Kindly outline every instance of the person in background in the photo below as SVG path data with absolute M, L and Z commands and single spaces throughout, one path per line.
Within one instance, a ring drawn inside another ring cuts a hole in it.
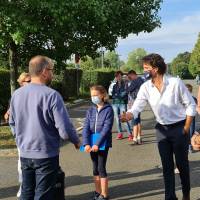
M 70 120 L 61 95 L 56 91 L 47 86 L 51 83 L 53 76 L 53 72 L 54 66 L 53 62 L 50 58 L 43 56 L 34 56 L 29 63 L 29 73 L 31 77 L 31 83 L 16 90 L 12 96 L 10 106 L 10 112 L 9 123 L 12 132 L 16 140 L 17 147 L 19 147 L 22 173 L 22 187 L 20 199 L 25 200 L 42 200 L 40 199 L 49 200 L 54 200 L 53 197 L 57 174 L 59 167 L 59 156 L 60 138 L 65 139 L 69 138 L 78 150 L 80 146 L 80 142 L 75 130 Z
M 91 97 L 92 103 L 93 101 L 94 106 L 90 107 L 87 112 L 86 119 L 84 124 L 83 133 L 83 143 L 86 152 L 90 153 L 91 158 L 93 165 L 93 171 L 95 187 L 95 191 L 94 195 L 93 200 L 108 200 L 108 181 L 106 169 L 106 164 L 109 148 L 112 147 L 112 128 L 113 124 L 114 116 L 113 110 L 111 106 L 108 102 L 108 95 L 104 87 L 100 85 L 95 85 L 90 88 Z M 95 133 L 99 133 L 100 137 L 95 144 L 91 147 L 90 140 L 90 136 Z M 105 143 L 105 150 L 100 150 L 99 148 L 102 143 Z
M 115 119 L 117 124 L 117 128 L 118 132 L 117 137 L 116 139 L 120 140 L 123 139 L 123 135 L 122 126 L 119 116 L 121 114 L 127 110 L 126 105 L 127 105 L 128 97 L 126 91 L 126 86 L 123 80 L 122 79 L 123 74 L 121 71 L 117 71 L 115 74 L 115 80 L 117 81 L 115 85 L 113 86 L 112 97 L 112 106 L 114 111 Z M 130 126 L 128 122 L 126 124 L 126 129 L 128 133 L 128 137 L 129 141 L 132 141 L 132 135 Z
M 189 152 L 190 153 L 194 152 L 193 151 L 191 143 L 191 139 L 193 135 L 195 132 L 195 117 L 194 117 L 191 124 L 189 132 L 190 137 Z M 191 84 L 186 84 L 186 86 L 191 94 L 192 94 L 193 88 Z M 197 104 L 197 98 L 193 96 L 192 96 L 196 104 Z
M 200 116 L 200 84 L 198 87 L 197 101 L 197 111 Z
M 31 75 L 30 77 L 29 73 L 24 72 L 22 73 L 21 73 L 17 81 L 19 83 L 20 87 L 24 86 L 31 82 Z M 18 178 L 20 185 L 19 189 L 17 193 L 17 194 L 18 199 L 21 195 L 21 191 L 22 175 L 21 167 L 20 156 L 20 152 L 18 148 L 18 158 L 19 156 L 18 163 Z M 4 118 L 6 122 L 8 122 L 10 113 L 10 105 L 7 111 L 4 115 Z
M 144 83 L 144 79 L 142 77 L 138 77 L 136 72 L 134 70 L 130 70 L 128 73 L 128 77 L 130 82 L 131 83 L 127 85 L 126 90 L 128 94 L 128 108 L 129 110 L 132 106 L 137 96 L 138 90 L 139 92 L 140 86 Z M 141 122 L 140 113 L 139 113 L 137 118 L 136 118 L 132 120 L 133 132 L 133 143 L 136 144 L 142 144 L 141 133 Z
M 24 72 L 22 73 L 21 73 L 17 81 L 19 83 L 20 87 L 25 85 L 29 83 L 30 83 L 31 80 L 30 77 L 29 73 Z M 10 114 L 9 107 L 8 109 L 4 115 L 4 119 L 7 123 L 9 119 L 9 112 Z
M 198 86 L 199 84 L 200 78 L 198 74 L 195 79 L 197 84 Z
M 142 59 L 144 71 L 145 71 L 149 74 L 150 80 L 146 81 L 141 87 L 139 91 L 136 99 L 131 109 L 128 110 L 126 114 L 121 115 L 121 120 L 125 122 L 130 121 L 133 117 L 137 118 L 139 113 L 143 110 L 147 103 L 149 103 L 156 117 L 157 123 L 155 127 L 159 151 L 162 163 L 165 188 L 165 200 L 177 200 L 175 192 L 175 183 L 174 164 L 173 155 L 175 155 L 176 164 L 179 171 L 181 180 L 183 197 L 182 200 L 190 200 L 190 179 L 188 155 L 189 130 L 193 119 L 196 113 L 196 105 L 191 95 L 185 85 L 180 79 L 166 75 L 166 65 L 163 58 L 158 54 L 149 54 Z

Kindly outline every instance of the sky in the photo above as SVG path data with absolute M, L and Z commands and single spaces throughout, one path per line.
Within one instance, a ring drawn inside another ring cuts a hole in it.
M 161 18 L 161 28 L 156 28 L 153 32 L 149 33 L 140 33 L 137 37 L 137 35 L 130 34 L 126 39 L 119 39 L 118 46 L 115 51 L 120 55 L 120 59 L 126 61 L 128 56 L 128 53 L 132 51 L 137 48 L 143 48 L 149 53 L 158 53 L 163 56 L 166 62 L 170 62 L 180 53 L 187 51 L 191 52 L 194 46 L 197 41 L 198 35 L 200 31 L 200 0 L 163 0 L 159 14 Z

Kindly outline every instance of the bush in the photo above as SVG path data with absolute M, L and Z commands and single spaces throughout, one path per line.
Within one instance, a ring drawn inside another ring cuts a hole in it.
M 59 74 L 61 75 L 54 75 L 54 77 L 51 84 L 51 87 L 59 92 L 63 97 L 65 99 L 62 93 L 64 92 L 62 92 L 63 88 L 63 73 Z
M 81 83 L 81 88 L 83 92 L 89 92 L 90 85 L 91 86 L 95 84 L 98 84 L 104 86 L 107 90 L 110 84 L 110 81 L 113 80 L 115 72 L 114 70 L 105 70 L 101 69 L 99 70 L 95 70 L 91 71 L 91 70 L 83 72 L 83 75 Z
M 0 116 L 2 116 L 7 109 L 8 108 L 8 104 L 10 97 L 10 75 L 9 70 L 4 69 L 0 69 Z
M 80 83 L 82 78 L 82 75 L 83 71 L 79 69 L 69 68 L 70 69 L 65 69 L 63 76 L 63 93 L 64 97 L 68 98 L 69 97 L 78 96 L 79 94 Z
M 82 70 L 77 69 L 67 68 L 58 75 L 54 75 L 54 78 L 51 85 L 53 89 L 57 90 L 62 96 L 64 100 L 66 100 L 70 97 L 78 96 L 80 85 L 81 80 L 82 76 Z

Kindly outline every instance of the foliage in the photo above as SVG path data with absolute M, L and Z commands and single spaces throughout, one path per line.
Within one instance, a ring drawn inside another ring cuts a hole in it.
M 200 74 L 200 32 L 198 38 L 198 39 L 193 50 L 191 54 L 191 56 L 189 64 L 189 70 L 192 75 L 195 76 L 198 74 Z
M 188 68 L 191 54 L 189 52 L 186 52 L 178 54 L 176 58 L 174 58 L 174 59 L 171 63 L 170 68 L 171 72 L 174 76 L 178 76 L 177 75 L 182 78 L 191 78 L 192 76 L 189 71 Z
M 134 70 L 138 73 L 142 73 L 143 71 L 143 69 L 141 65 L 141 60 L 146 54 L 147 56 L 147 52 L 142 48 L 138 48 L 134 50 L 128 54 L 128 60 L 126 64 L 122 69 L 125 71 Z
M 95 70 L 91 70 L 83 71 L 83 74 L 81 82 L 81 88 L 82 92 L 88 92 L 90 87 L 91 86 L 95 84 L 99 84 L 103 86 L 104 86 L 107 90 L 110 84 L 110 81 L 114 79 L 114 75 L 115 71 L 111 69 L 110 71 L 107 67 L 106 71 L 105 69 Z
M 117 43 L 119 37 L 123 38 L 127 37 L 129 33 L 137 34 L 142 31 L 146 32 L 150 32 L 155 28 L 160 25 L 160 19 L 158 16 L 161 0 L 141 0 L 137 1 L 131 0 L 127 1 L 105 0 L 78 0 L 70 1 L 62 0 L 58 1 L 36 0 L 28 0 L 24 1 L 20 0 L 16 1 L 10 0 L 0 0 L 0 41 L 1 51 L 8 53 L 9 46 L 14 42 L 19 60 L 17 64 L 26 65 L 28 60 L 35 54 L 44 54 L 60 62 L 64 61 L 73 53 L 79 52 L 82 55 L 94 55 L 99 48 L 103 46 L 107 49 L 114 49 Z
M 121 64 L 119 57 L 119 55 L 114 51 L 109 51 L 105 53 L 105 57 L 104 57 L 106 65 L 108 65 L 105 67 L 117 68 L 115 69 L 120 68 L 120 64 Z
M 10 75 L 9 71 L 4 69 L 0 69 L 0 118 L 7 109 L 8 107 L 10 96 Z
M 81 68 L 81 69 L 86 70 L 94 69 L 94 61 L 91 57 L 87 56 L 85 56 L 81 61 L 81 66 L 80 64 Z

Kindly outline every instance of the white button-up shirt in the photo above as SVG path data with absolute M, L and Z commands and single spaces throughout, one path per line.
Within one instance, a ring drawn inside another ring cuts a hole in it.
M 172 124 L 182 120 L 186 119 L 186 115 L 189 116 L 195 116 L 196 112 L 196 105 L 192 96 L 182 81 L 178 78 L 172 77 L 164 74 L 163 79 L 163 87 L 160 93 L 150 79 L 141 86 L 136 99 L 132 107 L 128 112 L 131 112 L 136 119 L 138 114 L 143 110 L 147 103 L 149 103 L 155 115 L 157 122 L 163 125 Z

